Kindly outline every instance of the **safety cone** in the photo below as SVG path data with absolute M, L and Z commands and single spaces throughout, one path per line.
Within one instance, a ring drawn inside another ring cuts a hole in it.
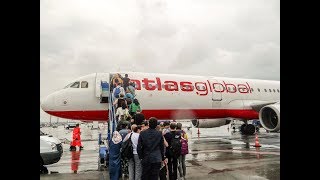
M 257 132 L 255 138 L 255 143 L 254 147 L 261 147 L 261 145 L 259 143 Z

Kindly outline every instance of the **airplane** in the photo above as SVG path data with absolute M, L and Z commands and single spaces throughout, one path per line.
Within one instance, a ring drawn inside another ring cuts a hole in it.
M 69 83 L 66 87 L 47 96 L 41 102 L 41 108 L 47 113 L 51 115 L 63 118 L 78 120 L 103 121 L 108 121 L 109 105 L 108 99 L 111 93 L 110 87 L 117 78 L 121 81 L 120 76 L 124 78 L 124 74 L 128 74 L 130 81 L 135 83 L 135 96 L 139 101 L 146 119 L 151 117 L 155 117 L 160 120 L 165 119 L 181 120 L 190 119 L 195 126 L 208 128 L 217 127 L 228 124 L 232 119 L 242 120 L 244 123 L 240 130 L 245 134 L 254 134 L 255 128 L 252 124 L 248 124 L 247 121 L 253 119 L 259 119 L 263 127 L 270 132 L 276 132 L 280 131 L 280 81 L 248 79 L 207 76 L 168 74 L 133 72 L 112 72 L 110 73 L 94 73 L 80 77 Z

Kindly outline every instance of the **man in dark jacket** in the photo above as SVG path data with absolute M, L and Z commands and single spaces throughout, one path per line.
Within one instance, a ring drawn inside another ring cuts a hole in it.
M 153 117 L 149 119 L 149 129 L 146 130 L 141 132 L 138 140 L 137 151 L 142 164 L 142 175 L 141 179 L 144 180 L 158 180 L 158 177 L 159 171 L 161 167 L 161 162 L 165 160 L 163 151 L 164 145 L 163 141 L 164 143 L 163 137 L 161 132 L 156 130 L 157 123 L 157 119 Z
M 123 87 L 126 93 L 127 89 L 127 88 L 129 85 L 130 78 L 128 78 L 128 74 L 125 74 L 125 77 L 123 79 Z

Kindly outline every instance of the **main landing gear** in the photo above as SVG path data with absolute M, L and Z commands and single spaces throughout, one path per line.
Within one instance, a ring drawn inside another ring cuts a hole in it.
M 240 130 L 242 134 L 247 135 L 253 135 L 256 131 L 256 127 L 254 125 L 245 123 L 246 124 L 242 124 Z

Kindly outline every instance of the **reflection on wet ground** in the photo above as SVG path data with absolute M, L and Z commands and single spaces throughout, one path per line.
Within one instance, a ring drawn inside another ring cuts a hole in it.
M 187 131 L 189 139 L 189 154 L 186 155 L 187 179 L 252 179 L 280 179 L 280 133 L 266 133 L 262 128 L 258 135 L 260 144 L 263 146 L 259 148 L 253 147 L 255 143 L 255 135 L 248 136 L 242 135 L 238 132 L 227 131 L 227 126 L 223 126 L 218 128 L 204 129 L 200 129 L 199 138 L 195 127 Z M 64 146 L 64 155 L 58 163 L 47 166 L 51 174 L 41 175 L 41 179 L 108 179 L 108 172 L 104 171 L 101 172 L 97 171 L 98 167 L 98 130 L 92 130 L 84 125 L 81 125 L 84 151 L 68 151 L 69 146 L 68 142 L 71 138 L 70 130 L 66 130 L 62 127 L 54 128 L 42 128 L 42 131 L 53 135 L 57 135 L 61 140 L 67 140 Z M 100 130 L 104 133 L 107 131 Z
M 77 173 L 79 164 L 80 164 L 80 155 L 81 151 L 72 151 L 71 154 L 71 170 L 75 173 Z

